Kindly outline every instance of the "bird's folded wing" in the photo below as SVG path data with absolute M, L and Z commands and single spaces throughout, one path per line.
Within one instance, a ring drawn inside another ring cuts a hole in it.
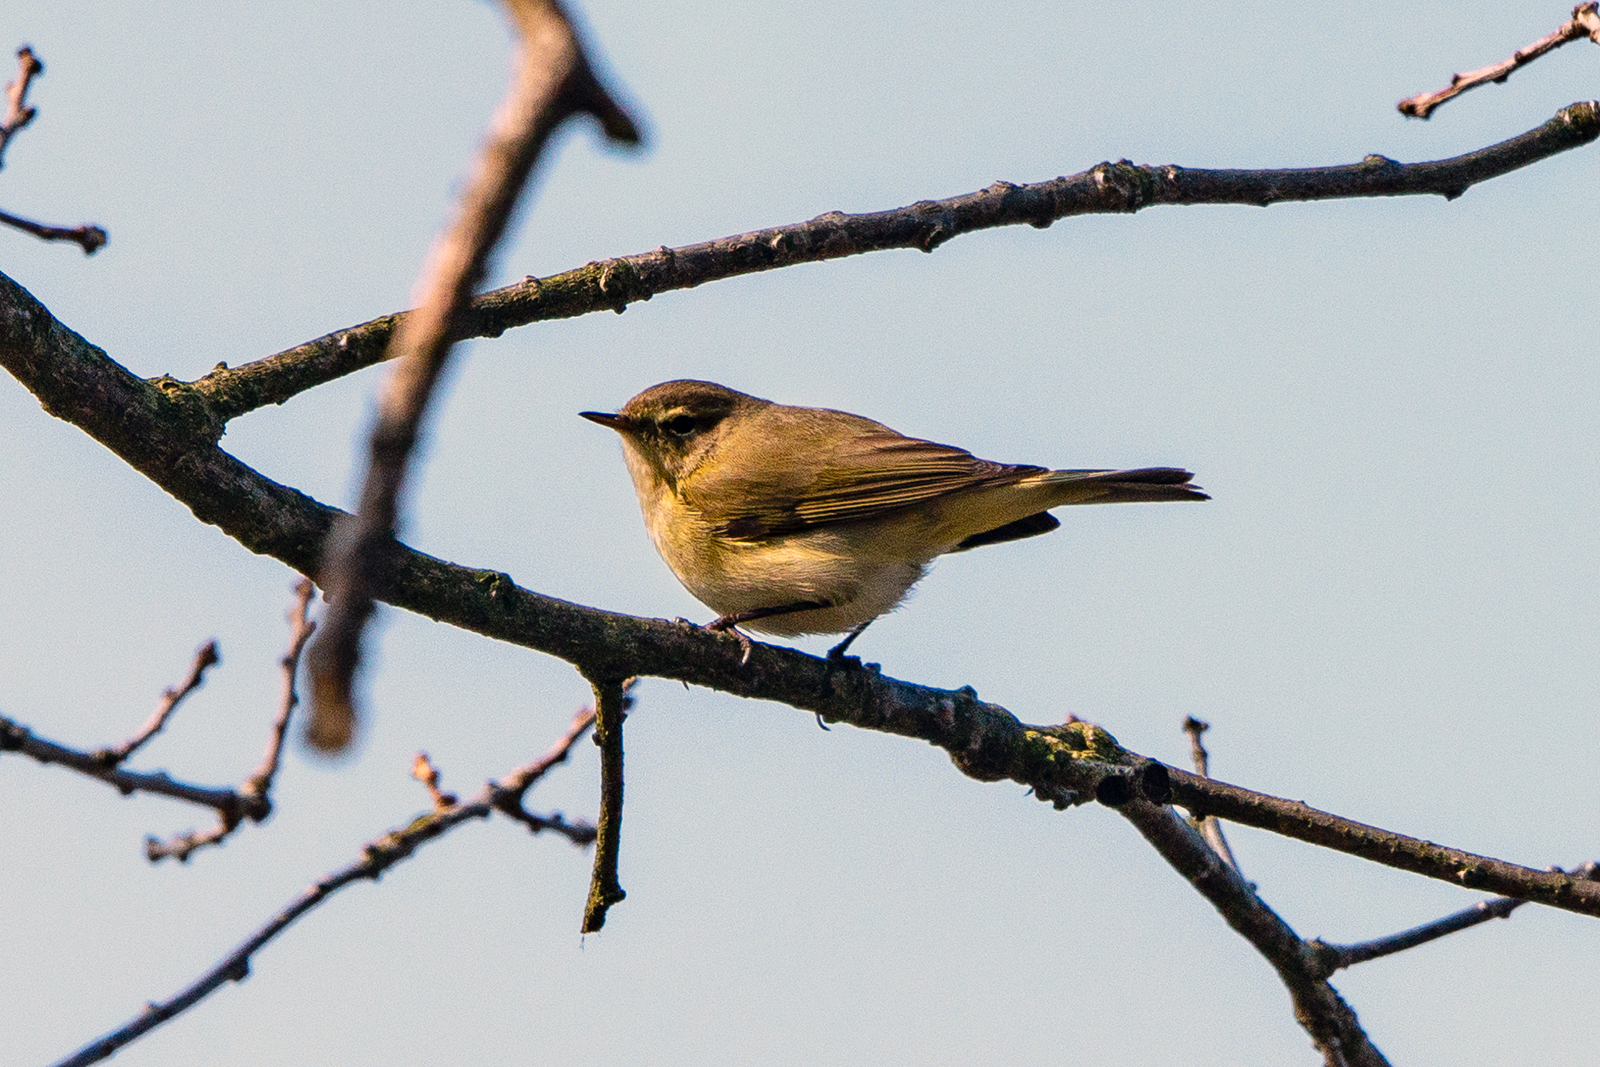
M 991 485 L 1009 484 L 1046 471 L 1039 466 L 1001 464 L 978 459 L 965 450 L 907 437 L 862 418 L 862 432 L 845 435 L 799 431 L 783 476 L 760 479 L 692 478 L 681 488 L 686 502 L 705 513 L 726 516 L 719 532 L 732 539 L 755 541 L 824 525 L 868 520 L 950 494 Z

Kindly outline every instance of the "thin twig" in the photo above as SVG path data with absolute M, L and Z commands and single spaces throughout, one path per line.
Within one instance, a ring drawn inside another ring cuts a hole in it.
M 1316 809 L 1300 801 L 1277 797 L 1169 768 L 1171 801 L 1196 814 L 1214 815 L 1235 823 L 1252 826 L 1386 865 L 1470 888 L 1502 894 L 1600 917 L 1600 886 L 1556 871 L 1541 871 L 1395 833 Z
M 278 769 L 290 719 L 299 702 L 296 687 L 296 678 L 300 661 L 307 643 L 318 626 L 308 616 L 315 589 L 310 579 L 302 579 L 295 587 L 296 600 L 288 616 L 291 627 L 291 638 L 289 647 L 279 662 L 283 673 L 283 687 L 279 708 L 261 764 L 245 783 L 245 790 L 263 796 L 270 792 L 272 781 Z
M 37 113 L 37 108 L 28 104 L 26 99 L 33 79 L 44 72 L 44 66 L 28 45 L 23 45 L 17 52 L 19 71 L 17 79 L 7 84 L 5 91 L 7 106 L 5 118 L 0 124 L 0 167 L 3 167 L 4 152 L 13 136 L 32 121 Z
M 1385 937 L 1347 945 L 1331 944 L 1316 938 L 1308 942 L 1324 975 L 1330 976 L 1340 969 L 1409 949 L 1498 918 L 1505 918 L 1528 901 L 1507 897 L 1496 897 L 1476 904 L 1435 921 Z M 1600 865 L 1591 860 L 1568 872 L 1572 877 L 1592 881 L 1600 881 Z
M 78 244 L 86 255 L 91 255 L 108 242 L 108 233 L 98 225 L 84 224 L 69 228 L 39 223 L 0 210 L 0 223 L 21 230 L 46 241 L 70 241 Z
M 302 916 L 348 885 L 363 880 L 376 881 L 385 870 L 410 857 L 418 848 L 466 822 L 486 817 L 500 807 L 499 799 L 506 790 L 505 781 L 521 782 L 523 791 L 552 767 L 564 761 L 568 751 L 586 729 L 593 713 L 586 708 L 575 717 L 566 734 L 544 756 L 496 782 L 490 782 L 467 804 L 432 811 L 364 846 L 361 859 L 319 880 L 273 917 L 219 963 L 167 1001 L 148 1003 L 144 1011 L 120 1028 L 101 1037 L 54 1067 L 82 1067 L 105 1060 L 122 1048 L 196 1004 L 228 982 L 248 978 L 252 956 Z M 558 813 L 520 819 L 533 830 L 551 829 L 583 846 L 593 840 L 594 828 L 568 822 Z
M 1600 5 L 1590 2 L 1574 6 L 1571 18 L 1554 32 L 1513 53 L 1510 58 L 1472 72 L 1452 74 L 1449 87 L 1419 94 L 1400 101 L 1397 106 L 1400 112 L 1410 117 L 1427 119 L 1442 103 L 1483 84 L 1505 82 L 1512 72 L 1564 44 L 1586 37 L 1600 44 Z
M 165 689 L 154 713 L 135 734 L 114 748 L 100 751 L 97 756 L 111 766 L 119 765 L 161 731 L 180 703 L 203 684 L 206 669 L 221 662 L 217 642 L 213 639 L 197 650 L 188 675 L 178 687 Z
M 291 628 L 290 646 L 280 662 L 284 675 L 283 692 L 262 761 L 236 794 L 237 803 L 218 809 L 219 821 L 212 829 L 178 835 L 164 842 L 154 837 L 146 837 L 146 856 L 152 863 L 168 857 L 184 862 L 197 849 L 218 844 L 236 829 L 245 818 L 260 823 L 272 812 L 270 789 L 278 768 L 289 721 L 298 702 L 295 679 L 301 654 L 316 625 L 308 617 L 314 588 L 310 580 L 303 579 L 295 586 L 296 601 L 288 616 Z
M 1209 816 L 1191 816 L 1191 822 L 1207 842 L 1230 867 L 1239 870 L 1239 865 L 1226 840 L 1219 820 Z M 1209 723 L 1187 716 L 1182 727 L 1190 742 L 1192 760 L 1197 774 L 1203 777 L 1209 777 L 1208 764 L 1208 754 L 1202 742 L 1202 734 L 1211 728 Z
M 549 829 L 561 833 L 576 845 L 585 846 L 595 842 L 597 835 L 596 827 L 585 823 L 568 823 L 559 812 L 544 816 L 529 812 L 522 806 L 526 792 L 554 767 L 566 761 L 574 744 L 591 728 L 595 720 L 595 708 L 585 706 L 573 717 L 566 732 L 544 755 L 489 784 L 489 803 L 497 810 L 528 827 L 530 832 L 537 833 Z
M 306 737 L 316 749 L 335 753 L 351 743 L 355 727 L 353 676 L 359 664 L 362 629 L 392 575 L 385 565 L 398 522 L 399 496 L 428 405 L 453 343 L 456 322 L 479 283 L 521 191 L 551 133 L 567 118 L 578 113 L 594 114 L 614 141 L 638 143 L 638 129 L 596 79 L 570 22 L 556 0 L 504 0 L 518 31 L 519 47 L 513 84 L 495 117 L 453 224 L 434 246 L 420 286 L 421 305 L 395 335 L 391 346 L 396 365 L 381 393 L 357 517 L 337 529 L 327 545 L 321 583 L 332 601 L 323 632 L 312 653 L 312 713 Z
M 582 934 L 594 933 L 603 928 L 609 908 L 625 899 L 626 894 L 619 882 L 618 865 L 624 794 L 623 758 L 623 725 L 633 701 L 628 694 L 635 682 L 631 679 L 622 682 L 592 681 L 596 699 L 594 740 L 601 750 L 601 791 L 598 834 L 591 882 L 581 926 Z
M 631 304 L 719 280 L 877 251 L 911 248 L 929 252 L 954 237 L 995 227 L 1026 224 L 1041 228 L 1071 216 L 1133 212 L 1157 205 L 1240 204 L 1258 206 L 1295 201 L 1426 194 L 1456 198 L 1474 185 L 1594 140 L 1600 133 L 1600 105 L 1585 102 L 1561 110 L 1551 121 L 1508 141 L 1446 160 L 1401 164 L 1376 155 L 1346 166 L 1277 170 L 1217 170 L 1104 163 L 1074 175 L 1021 186 L 1001 181 L 984 190 L 868 214 L 827 213 L 813 219 L 676 248 L 665 248 L 598 262 L 542 279 L 533 278 L 477 297 L 455 324 L 456 338 L 493 337 L 526 324 L 605 311 L 622 312 Z M 209 414 L 222 422 L 269 404 L 281 404 L 301 392 L 379 362 L 392 352 L 388 342 L 415 311 L 384 316 L 235 368 L 220 367 L 191 384 Z
M 238 794 L 231 788 L 190 784 L 173 779 L 165 772 L 138 772 L 106 765 L 97 752 L 75 749 L 38 736 L 29 727 L 0 715 L 0 751 L 14 751 L 30 757 L 42 764 L 60 765 L 109 784 L 125 795 L 151 793 L 218 810 L 238 802 Z
M 425 752 L 418 752 L 414 759 L 411 773 L 412 777 L 423 783 L 429 793 L 436 810 L 444 810 L 454 806 L 459 802 L 455 794 L 442 792 L 439 786 L 441 775 Z

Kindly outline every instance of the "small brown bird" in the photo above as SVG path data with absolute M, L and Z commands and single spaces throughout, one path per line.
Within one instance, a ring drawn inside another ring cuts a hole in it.
M 781 635 L 850 633 L 829 655 L 835 660 L 872 620 L 896 607 L 939 555 L 1050 532 L 1061 524 L 1047 509 L 1075 504 L 1209 499 L 1182 469 L 1060 470 L 985 461 L 957 448 L 908 437 L 870 419 L 829 409 L 779 405 L 707 381 L 677 380 L 656 385 L 635 396 L 617 413 L 581 412 L 583 417 L 618 431 L 649 534 L 663 557 L 691 594 L 720 614 L 710 629 L 746 628 Z

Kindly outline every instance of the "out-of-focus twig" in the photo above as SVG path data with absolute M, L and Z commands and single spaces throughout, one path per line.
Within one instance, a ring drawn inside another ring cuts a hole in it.
M 1191 822 L 1207 842 L 1227 864 L 1237 870 L 1239 866 L 1226 840 L 1219 821 L 1211 816 L 1197 815 L 1191 817 Z M 1211 728 L 1209 723 L 1187 716 L 1182 727 L 1190 742 L 1192 760 L 1197 774 L 1203 777 L 1209 777 L 1208 754 L 1202 742 L 1202 734 Z
M 623 768 L 623 724 L 632 702 L 630 694 L 635 679 L 620 682 L 595 680 L 595 741 L 601 750 L 601 791 L 598 833 L 591 883 L 581 926 L 581 933 L 594 933 L 603 928 L 609 908 L 627 897 L 619 881 L 618 864 L 624 793 Z
M 1560 46 L 1585 37 L 1600 44 L 1600 5 L 1590 2 L 1574 6 L 1571 18 L 1554 32 L 1513 53 L 1510 58 L 1471 72 L 1453 74 L 1449 86 L 1443 89 L 1421 93 L 1400 101 L 1397 106 L 1398 110 L 1409 117 L 1426 119 L 1443 103 L 1469 90 L 1488 83 L 1504 83 L 1512 72 Z
M 419 287 L 420 307 L 404 321 L 391 342 L 396 364 L 379 397 L 377 417 L 370 436 L 370 454 L 357 516 L 338 525 L 325 548 L 320 582 L 332 601 L 323 632 L 312 652 L 312 713 L 306 736 L 314 748 L 334 753 L 348 746 L 356 730 L 353 679 L 360 660 L 361 634 L 375 601 L 389 586 L 392 542 L 398 525 L 399 495 L 426 410 L 453 343 L 456 322 L 468 304 L 523 187 L 551 133 L 570 115 L 594 114 L 611 140 L 633 144 L 641 139 L 637 127 L 596 78 L 570 21 L 556 0 L 504 0 L 520 37 L 513 84 L 495 117 L 453 223 L 435 244 Z
M 96 754 L 110 766 L 120 765 L 162 729 L 179 704 L 203 683 L 205 670 L 221 661 L 217 642 L 213 639 L 197 650 L 188 675 L 178 687 L 165 689 L 155 711 L 138 732 L 114 748 Z
M 411 773 L 413 778 L 423 783 L 428 790 L 436 810 L 444 810 L 454 806 L 459 800 L 454 794 L 442 792 L 439 786 L 441 775 L 425 752 L 418 752 L 414 759 Z
M 23 45 L 16 54 L 20 71 L 16 80 L 7 84 L 5 91 L 7 106 L 5 118 L 0 123 L 0 167 L 3 167 L 4 152 L 13 136 L 32 121 L 37 113 L 37 108 L 27 103 L 27 96 L 33 79 L 43 73 L 45 67 L 28 45 Z
M 152 863 L 168 857 L 184 861 L 198 848 L 219 844 L 245 820 L 261 822 L 272 812 L 270 790 L 278 768 L 290 718 L 298 702 L 295 680 L 302 652 L 317 625 L 309 619 L 309 608 L 315 589 L 309 580 L 303 578 L 296 586 L 296 600 L 288 616 L 291 628 L 290 645 L 280 662 L 284 675 L 282 695 L 262 762 L 235 794 L 236 803 L 218 808 L 219 822 L 208 830 L 186 832 L 164 842 L 154 837 L 146 837 L 146 856 Z
M 410 857 L 419 847 L 470 820 L 486 817 L 514 792 L 519 810 L 521 794 L 552 767 L 564 761 L 571 747 L 589 727 L 594 712 L 586 708 L 578 713 L 565 735 L 543 757 L 486 786 L 466 804 L 437 808 L 363 846 L 361 859 L 319 880 L 273 917 L 215 966 L 169 1000 L 148 1003 L 140 1015 L 60 1062 L 54 1067 L 84 1067 L 107 1059 L 123 1047 L 190 1008 L 228 982 L 248 978 L 252 956 L 302 916 L 351 883 L 366 880 L 376 881 L 385 870 Z M 552 816 L 519 819 L 534 830 L 551 829 L 581 845 L 593 842 L 594 829 L 581 823 L 569 823 L 557 812 Z

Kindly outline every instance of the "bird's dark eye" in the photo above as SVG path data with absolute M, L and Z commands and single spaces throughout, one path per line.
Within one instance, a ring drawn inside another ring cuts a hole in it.
M 669 434 L 679 437 L 686 437 L 695 431 L 698 426 L 698 420 L 693 416 L 686 414 L 679 414 L 663 421 L 660 426 Z

